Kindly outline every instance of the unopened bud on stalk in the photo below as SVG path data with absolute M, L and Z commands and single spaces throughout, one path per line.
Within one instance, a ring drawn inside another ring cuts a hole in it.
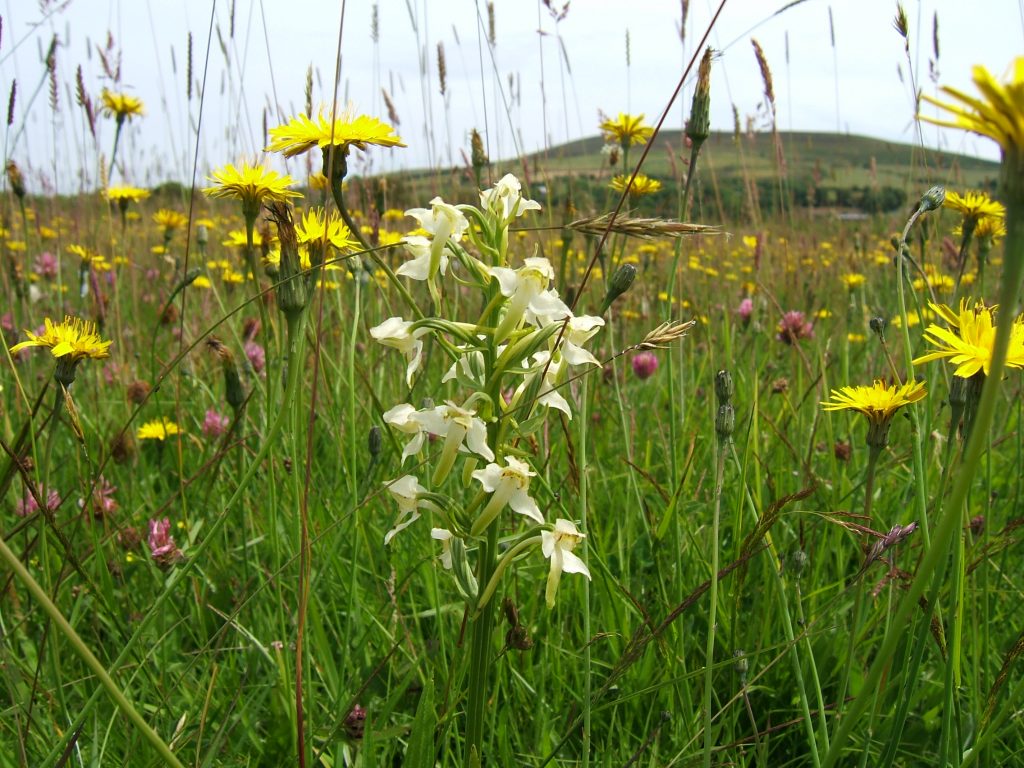
M 305 277 L 300 261 L 296 231 L 292 218 L 290 207 L 285 203 L 275 201 L 267 204 L 270 217 L 277 225 L 280 250 L 279 273 L 279 282 L 276 287 L 278 306 L 285 315 L 289 316 L 302 311 L 308 302 Z
M 739 676 L 741 681 L 745 683 L 749 668 L 749 662 L 744 651 L 741 649 L 737 649 L 733 654 L 734 660 L 735 658 L 734 667 L 736 672 Z
M 790 555 L 789 562 L 789 566 L 795 577 L 800 578 L 803 574 L 809 562 L 809 557 L 803 549 L 798 549 Z
M 198 224 L 196 231 L 196 239 L 200 248 L 205 248 L 209 240 L 208 227 L 204 224 Z
M 375 425 L 370 428 L 368 435 L 368 448 L 371 458 L 375 459 L 380 453 L 382 449 L 382 431 L 380 427 Z
M 930 188 L 922 197 L 917 208 L 922 212 L 934 211 L 943 205 L 945 198 L 945 189 L 941 186 L 937 185 Z
M 19 168 L 15 162 L 12 160 L 8 162 L 6 169 L 7 171 L 8 180 L 15 195 L 21 200 L 25 197 L 26 193 L 24 178 Z
M 478 131 L 475 128 L 471 130 L 471 165 L 478 174 L 489 163 L 489 159 L 485 151 L 483 141 Z
M 710 110 L 710 74 L 712 54 L 712 50 L 709 46 L 705 51 L 699 66 L 697 83 L 691 104 L 690 116 L 686 126 L 685 134 L 691 141 L 694 147 L 698 147 L 708 138 L 710 130 L 709 120 Z
M 608 288 L 599 314 L 604 314 L 611 305 L 616 299 L 630 288 L 635 279 L 637 272 L 635 265 L 628 263 L 620 266 L 613 275 L 608 284 Z
M 869 322 L 869 327 L 872 332 L 878 336 L 880 340 L 884 342 L 884 333 L 887 323 L 885 318 L 880 316 L 873 316 Z
M 715 381 L 715 391 L 719 404 L 730 404 L 734 391 L 734 384 L 730 373 L 726 370 L 721 370 L 716 374 Z
M 715 428 L 717 436 L 721 441 L 725 441 L 731 438 L 735 425 L 735 414 L 732 404 L 726 403 L 719 406 L 715 422 Z

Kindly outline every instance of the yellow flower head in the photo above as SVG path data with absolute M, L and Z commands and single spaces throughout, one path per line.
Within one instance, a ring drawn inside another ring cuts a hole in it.
M 319 207 L 311 207 L 303 213 L 302 220 L 296 223 L 296 233 L 298 243 L 313 246 L 328 243 L 338 249 L 355 248 L 357 244 L 348 228 L 337 213 L 332 211 L 330 215 L 325 214 L 324 209 Z
M 638 173 L 629 189 L 629 194 L 633 196 L 641 196 L 655 193 L 662 188 L 662 184 L 659 180 L 651 178 L 642 173 Z M 629 185 L 630 175 L 616 175 L 610 183 L 611 190 L 621 193 L 626 190 L 628 183 Z
M 355 116 L 347 111 L 339 112 L 332 123 L 330 111 L 322 107 L 315 120 L 304 114 L 295 117 L 285 124 L 269 130 L 272 140 L 266 151 L 283 152 L 286 157 L 298 155 L 317 145 L 321 148 L 333 145 L 340 147 L 345 154 L 351 145 L 363 150 L 371 144 L 388 147 L 397 146 L 406 146 L 391 126 L 375 118 L 364 115 Z
M 141 100 L 123 93 L 114 93 L 104 88 L 101 95 L 102 103 L 102 113 L 109 117 L 115 117 L 118 122 L 122 122 L 127 118 L 144 115 L 144 106 Z
M 1009 82 L 999 83 L 986 68 L 977 65 L 973 69 L 973 81 L 981 96 L 974 97 L 946 85 L 941 89 L 958 103 L 945 103 L 922 93 L 922 99 L 933 104 L 950 113 L 953 119 L 941 120 L 918 114 L 918 119 L 938 125 L 968 130 L 988 137 L 997 142 L 1005 152 L 1024 149 L 1024 56 L 1016 58 L 1011 66 Z
M 110 187 L 103 192 L 108 201 L 126 204 L 129 202 L 138 202 L 147 198 L 151 193 L 147 190 L 131 187 L 120 186 L 122 187 Z
M 236 198 L 242 201 L 243 206 L 251 206 L 254 217 L 260 203 L 265 199 L 272 200 L 285 201 L 289 198 L 301 197 L 300 193 L 288 189 L 294 182 L 288 174 L 283 176 L 262 166 L 243 163 L 241 169 L 236 169 L 234 165 L 229 164 L 218 170 L 214 171 L 209 179 L 215 182 L 215 186 L 202 189 L 205 195 L 215 198 Z
M 44 319 L 45 331 L 39 336 L 30 331 L 25 331 L 29 339 L 10 348 L 12 354 L 29 347 L 48 347 L 55 358 L 62 358 L 67 355 L 71 356 L 69 360 L 73 362 L 86 358 L 101 359 L 109 357 L 109 348 L 112 341 L 103 341 L 98 334 L 95 323 L 66 315 L 63 322 L 54 324 L 48 317 Z
M 966 221 L 978 222 L 987 217 L 1005 218 L 1005 207 L 997 201 L 993 201 L 984 192 L 967 192 L 962 196 L 953 191 L 946 190 L 943 207 L 951 208 L 961 213 Z
M 847 288 L 851 290 L 863 285 L 866 281 L 865 275 L 858 273 L 846 273 L 841 276 L 841 280 Z
M 222 240 L 221 244 L 228 247 L 243 248 L 247 245 L 246 234 L 246 230 L 230 230 L 227 234 L 226 239 Z M 276 235 L 268 230 L 262 235 L 259 230 L 253 230 L 253 245 L 258 248 L 263 246 L 266 241 L 268 245 L 276 242 Z M 269 239 L 263 236 L 268 233 Z
M 600 128 L 606 141 L 618 143 L 624 147 L 646 143 L 653 133 L 653 129 L 649 126 L 643 124 L 644 114 L 633 116 L 620 112 L 617 118 L 606 118 L 600 123 Z
M 188 222 L 187 217 L 179 212 L 167 209 L 159 209 L 153 216 L 153 221 L 166 231 L 170 231 L 182 228 L 186 226 Z
M 973 233 L 974 238 L 979 241 L 984 241 L 990 245 L 995 245 L 999 243 L 1006 234 L 1005 222 L 1003 218 L 992 216 L 986 216 L 978 221 Z M 963 231 L 962 225 L 958 225 L 952 231 L 953 237 L 962 237 Z
M 182 434 L 181 428 L 174 422 L 164 419 L 149 421 L 140 426 L 135 436 L 139 440 L 153 439 L 163 441 L 169 437 Z
M 913 360 L 914 365 L 946 357 L 957 367 L 954 374 L 967 379 L 980 371 L 988 375 L 996 335 L 995 306 L 986 306 L 981 300 L 970 308 L 968 300 L 961 300 L 958 313 L 946 305 L 930 304 L 931 308 L 947 322 L 949 329 L 932 323 L 925 331 L 924 338 L 937 349 Z M 1006 367 L 1024 368 L 1024 323 L 1019 317 L 1012 326 L 1009 348 L 1007 354 Z
M 864 414 L 872 424 L 883 424 L 889 421 L 899 408 L 922 399 L 926 394 L 924 382 L 911 381 L 901 385 L 886 385 L 882 380 L 875 380 L 872 386 L 849 386 L 836 390 L 832 390 L 831 399 L 822 403 L 825 411 L 852 410 Z

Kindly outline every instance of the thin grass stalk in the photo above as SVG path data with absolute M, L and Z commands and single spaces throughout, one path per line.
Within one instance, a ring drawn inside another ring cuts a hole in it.
M 716 633 L 718 593 L 719 548 L 721 500 L 723 489 L 727 438 L 720 437 L 717 442 L 713 517 L 712 521 L 711 562 L 711 574 L 709 594 L 708 632 L 706 640 L 705 651 L 703 718 L 704 737 L 703 754 L 703 766 L 710 768 L 714 743 L 712 732 L 712 719 L 711 710 L 713 697 L 712 682 Z

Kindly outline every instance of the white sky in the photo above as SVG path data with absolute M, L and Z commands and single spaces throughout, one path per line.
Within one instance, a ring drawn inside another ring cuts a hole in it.
M 186 98 L 186 39 L 192 33 L 194 79 L 202 78 L 212 13 L 227 48 L 226 58 L 213 32 L 198 154 L 199 180 L 211 169 L 260 149 L 264 106 L 270 128 L 303 109 L 306 66 L 315 67 L 314 103 L 330 100 L 342 3 L 323 0 L 235 0 L 234 37 L 229 33 L 231 0 L 71 0 L 45 16 L 35 1 L 3 0 L 0 56 L 0 101 L 17 78 L 14 124 L 5 133 L 6 154 L 28 169 L 34 189 L 58 177 L 61 191 L 78 190 L 83 166 L 86 186 L 96 186 L 96 149 L 72 94 L 78 65 L 96 103 L 104 81 L 95 48 L 111 32 L 122 53 L 122 89 L 144 100 L 147 116 L 131 125 L 117 154 L 128 159 L 127 182 L 146 185 L 168 178 L 190 182 L 200 101 Z M 461 162 L 459 148 L 468 148 L 468 130 L 475 126 L 485 135 L 492 159 L 516 155 L 515 137 L 526 152 L 597 133 L 598 113 L 643 112 L 652 124 L 663 109 L 719 0 L 691 0 L 684 49 L 677 34 L 681 4 L 675 0 L 575 0 L 558 26 L 539 0 L 496 0 L 496 45 L 492 56 L 477 30 L 486 29 L 486 0 L 348 0 L 345 10 L 339 100 L 352 100 L 359 111 L 388 119 L 380 92 L 386 86 L 395 104 L 407 149 L 372 150 L 355 170 L 391 170 Z M 913 96 L 903 42 L 893 29 L 893 0 L 806 0 L 776 15 L 786 0 L 728 0 L 708 42 L 722 53 L 712 72 L 712 130 L 732 130 L 732 103 L 744 117 L 756 113 L 764 90 L 749 37 L 759 39 L 773 71 L 780 129 L 840 131 L 913 142 Z M 919 85 L 929 94 L 937 88 L 929 76 L 933 15 L 938 12 L 940 82 L 971 91 L 970 68 L 979 63 L 1002 76 L 1013 57 L 1024 52 L 1024 3 L 1020 0 L 906 0 L 911 34 L 910 56 Z M 924 127 L 926 144 L 996 158 L 994 146 L 980 137 Z M 58 35 L 58 113 L 50 110 L 43 57 L 53 35 Z M 436 43 L 444 43 L 448 74 L 447 110 L 438 90 Z M 99 150 L 109 156 L 113 139 L 112 121 L 99 120 Z M 692 91 L 688 87 L 666 125 L 679 128 Z M 371 11 L 379 5 L 379 44 L 371 40 Z M 304 161 L 292 160 L 287 168 L 297 179 L 305 176 Z M 505 110 L 512 76 L 518 98 Z M 834 19 L 835 49 L 830 42 L 829 8 Z M 630 38 L 630 67 L 626 66 L 626 33 Z

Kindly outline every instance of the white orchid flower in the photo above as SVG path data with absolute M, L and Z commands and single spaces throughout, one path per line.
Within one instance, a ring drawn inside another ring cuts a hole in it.
M 555 597 L 562 573 L 578 573 L 592 579 L 586 564 L 571 551 L 585 538 L 585 534 L 580 533 L 573 522 L 565 519 L 557 519 L 553 531 L 542 531 L 541 536 L 542 540 L 541 544 L 543 555 L 551 560 L 545 595 L 547 606 L 553 609 L 555 602 Z
M 554 269 L 545 257 L 529 257 L 524 260 L 524 266 L 516 270 L 504 267 L 490 267 L 488 273 L 498 281 L 501 294 L 510 299 L 505 315 L 495 332 L 495 341 L 499 343 L 517 328 L 528 309 L 536 315 L 548 315 L 552 310 L 552 297 L 548 292 L 548 286 L 554 278 Z
M 444 446 L 433 477 L 434 486 L 439 485 L 447 476 L 458 452 L 463 446 L 470 451 L 490 461 L 494 459 L 493 452 L 487 443 L 487 430 L 483 420 L 475 415 L 475 411 L 459 407 L 449 400 L 443 405 L 420 412 L 418 418 L 426 431 L 445 438 Z
M 418 453 L 421 449 L 426 438 L 426 433 L 419 417 L 419 412 L 411 405 L 407 403 L 402 403 L 386 411 L 383 415 L 383 420 L 404 434 L 412 436 L 404 448 L 402 455 L 402 463 L 407 458 Z
M 590 340 L 605 324 L 602 318 L 594 316 L 576 316 L 570 320 L 562 336 L 562 343 L 560 347 L 562 358 L 570 365 L 600 365 L 599 361 L 589 352 L 583 348 L 583 344 Z
M 395 535 L 409 526 L 420 517 L 418 510 L 421 505 L 419 495 L 427 492 L 414 475 L 406 475 L 396 480 L 385 484 L 388 491 L 396 501 L 399 507 L 399 515 L 396 519 L 394 527 L 385 535 L 384 542 L 387 546 Z
M 444 568 L 450 570 L 452 569 L 452 563 L 451 542 L 453 535 L 449 530 L 440 528 L 431 528 L 431 535 L 432 539 L 439 540 L 442 544 L 442 552 L 439 558 Z
M 511 174 L 507 174 L 490 189 L 480 192 L 481 207 L 490 211 L 504 223 L 520 216 L 530 210 L 541 210 L 540 204 L 522 197 L 520 180 Z
M 426 280 L 432 280 L 442 269 L 442 256 L 447 243 L 460 241 L 470 225 L 464 214 L 456 207 L 446 203 L 438 196 L 430 201 L 431 208 L 416 208 L 405 211 L 406 215 L 414 217 L 422 228 L 430 234 L 431 247 Z
M 405 354 L 408 362 L 406 374 L 407 385 L 411 387 L 413 375 L 418 369 L 422 361 L 423 342 L 419 338 L 429 332 L 428 328 L 412 329 L 413 323 L 396 316 L 389 318 L 382 323 L 370 329 L 371 336 L 382 344 L 396 349 Z
M 517 388 L 511 402 L 518 402 L 535 377 L 543 374 L 544 378 L 540 385 L 537 400 L 538 404 L 550 408 L 554 408 L 563 412 L 569 420 L 573 419 L 570 404 L 561 393 L 559 385 L 565 363 L 561 360 L 551 361 L 551 353 L 547 351 L 540 351 L 532 355 L 533 364 L 523 381 Z
M 413 257 L 399 266 L 395 271 L 396 275 L 405 276 L 418 281 L 427 281 L 430 276 L 432 243 L 429 239 L 420 235 L 413 235 L 402 238 L 402 240 L 408 253 Z M 441 251 L 438 270 L 442 276 L 446 274 L 449 261 L 448 253 Z
M 537 474 L 530 470 L 529 464 L 511 456 L 507 456 L 505 468 L 493 462 L 483 469 L 474 471 L 471 476 L 480 482 L 484 490 L 492 494 L 488 503 L 472 526 L 471 535 L 479 535 L 493 520 L 506 504 L 516 512 L 532 519 L 543 525 L 544 519 L 535 501 L 528 493 L 531 478 Z

